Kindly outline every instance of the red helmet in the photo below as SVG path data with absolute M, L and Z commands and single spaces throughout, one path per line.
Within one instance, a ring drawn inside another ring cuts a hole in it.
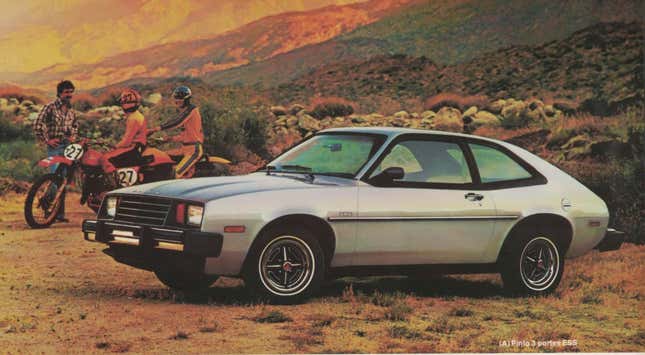
M 119 102 L 124 111 L 129 112 L 136 110 L 140 106 L 142 101 L 141 96 L 138 91 L 131 88 L 127 88 L 121 92 L 120 99 L 119 97 Z

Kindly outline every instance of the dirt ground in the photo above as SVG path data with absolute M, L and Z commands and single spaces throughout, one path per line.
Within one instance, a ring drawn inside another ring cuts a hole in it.
M 645 351 L 644 296 L 645 246 L 625 245 L 619 252 L 593 253 L 567 262 L 563 281 L 555 295 L 543 298 L 508 298 L 503 296 L 499 278 L 495 275 L 430 278 L 348 278 L 337 280 L 324 288 L 322 295 L 297 306 L 278 306 L 259 304 L 244 290 L 241 280 L 222 278 L 206 293 L 191 296 L 170 291 L 157 281 L 153 274 L 118 264 L 101 252 L 103 245 L 83 241 L 79 221 L 92 215 L 88 208 L 77 206 L 78 195 L 68 203 L 71 222 L 42 230 L 27 229 L 22 216 L 23 196 L 9 195 L 0 198 L 0 353 L 101 353 L 106 352 L 177 353 L 432 352 Z

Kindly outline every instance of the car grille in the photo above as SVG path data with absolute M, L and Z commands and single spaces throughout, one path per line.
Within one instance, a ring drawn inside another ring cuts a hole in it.
M 124 196 L 120 198 L 116 213 L 115 221 L 121 221 L 141 224 L 154 225 L 159 226 L 164 225 L 167 216 L 171 208 L 171 201 L 157 198 L 129 196 Z

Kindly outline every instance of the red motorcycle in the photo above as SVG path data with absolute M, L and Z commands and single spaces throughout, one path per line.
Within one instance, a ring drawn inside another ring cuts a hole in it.
M 103 154 L 97 150 L 91 149 L 89 140 L 84 139 L 77 143 L 71 144 L 66 147 L 62 156 L 54 156 L 41 160 L 37 165 L 46 168 L 59 164 L 55 172 L 46 174 L 40 177 L 34 182 L 27 195 L 24 208 L 25 219 L 31 228 L 44 228 L 50 226 L 55 220 L 64 200 L 65 188 L 76 184 L 80 185 L 82 191 L 81 204 L 87 204 L 94 212 L 98 211 L 105 193 L 117 188 L 170 179 L 174 178 L 174 165 L 180 160 L 182 156 L 171 156 L 159 149 L 148 147 L 142 152 L 140 161 L 134 166 L 118 168 L 114 173 L 106 173 L 103 169 L 101 162 Z M 217 157 L 209 157 L 205 155 L 196 165 L 194 176 L 213 176 L 222 173 L 221 169 L 217 169 L 217 164 L 230 164 L 228 160 Z

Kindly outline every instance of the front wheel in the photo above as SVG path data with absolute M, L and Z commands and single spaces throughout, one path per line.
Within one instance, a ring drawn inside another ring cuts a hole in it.
M 24 207 L 24 213 L 25 219 L 29 226 L 33 228 L 45 228 L 51 225 L 54 221 L 62 205 L 64 191 L 62 192 L 59 190 L 65 187 L 62 186 L 62 179 L 59 175 L 53 174 L 46 174 L 38 178 L 31 187 L 27 195 Z
M 508 291 L 514 294 L 532 295 L 539 296 L 551 293 L 558 285 L 562 277 L 564 269 L 563 251 L 555 238 L 549 233 L 542 232 L 525 235 L 510 241 L 501 261 L 501 274 L 504 286 Z
M 208 289 L 212 284 L 216 282 L 219 276 L 213 275 L 207 275 L 201 272 L 183 270 L 178 268 L 170 267 L 158 267 L 153 271 L 157 277 L 162 283 L 170 288 L 183 291 L 202 291 Z
M 319 288 L 324 279 L 326 265 L 323 251 L 315 235 L 302 227 L 291 226 L 277 228 L 262 234 L 252 248 L 248 256 L 244 274 L 245 284 L 259 296 L 266 298 L 277 303 L 296 303 L 315 293 Z

